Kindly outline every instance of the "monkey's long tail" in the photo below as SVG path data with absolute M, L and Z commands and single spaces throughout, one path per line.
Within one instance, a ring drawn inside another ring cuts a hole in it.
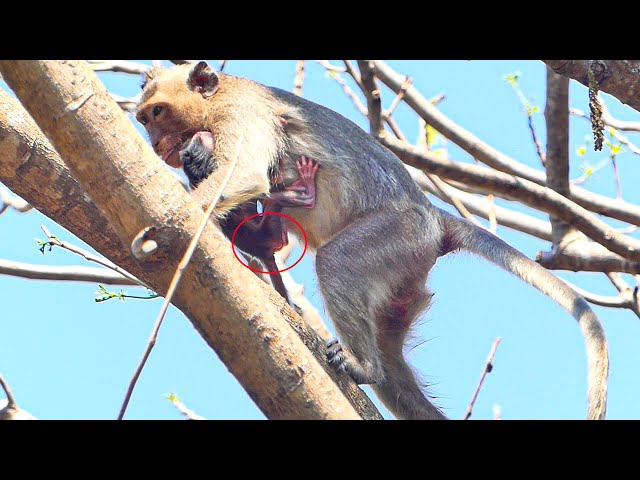
M 588 419 L 604 419 L 606 414 L 607 384 L 609 369 L 608 350 L 604 332 L 600 322 L 585 300 L 566 284 L 542 267 L 494 235 L 464 220 L 459 219 L 443 212 L 446 219 L 448 233 L 450 234 L 455 246 L 483 257 L 504 269 L 512 273 L 550 297 L 574 316 L 578 323 L 585 339 L 588 363 Z

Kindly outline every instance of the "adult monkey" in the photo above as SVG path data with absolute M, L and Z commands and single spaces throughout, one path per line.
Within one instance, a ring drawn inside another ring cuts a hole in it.
M 438 257 L 462 248 L 487 259 L 547 294 L 576 318 L 585 338 L 588 360 L 588 419 L 603 419 L 606 414 L 608 355 L 604 333 L 598 319 L 584 299 L 556 277 L 495 236 L 432 205 L 411 178 L 398 158 L 355 124 L 331 110 L 276 88 L 269 88 L 252 81 L 212 71 L 204 61 L 194 65 L 182 65 L 169 69 L 153 68 L 147 75 L 136 118 L 147 128 L 154 149 L 169 165 L 180 166 L 179 152 L 197 132 L 210 132 L 215 140 L 212 147 L 214 163 L 208 178 L 194 192 L 195 200 L 204 205 L 225 172 L 216 163 L 228 161 L 240 136 L 245 139 L 237 170 L 215 212 L 219 219 L 236 206 L 264 197 L 280 202 L 284 213 L 296 219 L 306 231 L 310 250 L 316 252 L 316 269 L 325 305 L 343 344 L 329 343 L 327 352 L 331 363 L 352 376 L 357 383 L 370 384 L 390 412 L 402 419 L 442 419 L 446 417 L 425 396 L 403 356 L 404 339 L 411 325 L 429 305 L 432 295 L 426 288 L 427 275 Z M 288 187 L 300 182 L 296 161 L 304 155 L 313 158 L 320 166 L 315 177 L 314 207 L 309 209 L 309 194 L 294 190 L 272 193 L 275 175 Z
M 263 215 L 258 218 L 257 200 L 246 202 L 226 212 L 224 217 L 219 219 L 223 233 L 234 242 L 235 247 L 261 261 L 271 276 L 271 283 L 276 290 L 292 307 L 297 308 L 290 298 L 287 291 L 275 259 L 275 253 L 288 244 L 287 227 L 279 213 L 283 206 L 297 204 L 293 200 L 298 200 L 297 205 L 305 208 L 313 208 L 315 200 L 315 174 L 319 166 L 312 160 L 303 157 L 296 163 L 300 179 L 290 185 L 284 185 L 278 171 L 275 175 L 271 198 L 263 199 Z M 179 151 L 179 162 L 192 188 L 195 188 L 211 174 L 217 166 L 217 160 L 213 151 L 215 140 L 209 131 L 198 131 L 185 141 Z

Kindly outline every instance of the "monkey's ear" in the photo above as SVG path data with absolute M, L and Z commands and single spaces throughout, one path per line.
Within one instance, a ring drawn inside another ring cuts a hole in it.
M 206 62 L 201 61 L 190 72 L 188 79 L 189 88 L 193 91 L 199 93 L 206 98 L 211 96 L 219 89 L 219 79 L 215 72 L 210 68 Z

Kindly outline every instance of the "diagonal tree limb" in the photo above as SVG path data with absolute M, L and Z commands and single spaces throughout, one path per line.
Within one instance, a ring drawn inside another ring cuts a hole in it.
M 55 144 L 109 222 L 121 244 L 127 244 L 146 226 L 157 226 L 158 253 L 156 261 L 138 265 L 139 275 L 159 292 L 165 292 L 177 261 L 170 252 L 183 246 L 192 236 L 202 212 L 179 183 L 150 149 L 84 62 L 68 62 L 2 61 L 0 71 Z M 323 342 L 295 315 L 278 294 L 261 282 L 246 269 L 239 268 L 227 242 L 216 228 L 209 226 L 196 251 L 193 262 L 186 271 L 174 302 L 187 316 L 269 418 L 359 418 L 352 405 L 356 403 L 366 418 L 381 418 L 353 382 L 333 374 L 326 362 Z M 349 393 L 350 404 L 335 386 L 336 379 Z M 298 334 L 314 352 L 315 357 L 301 344 Z M 143 195 L 143 190 L 155 193 Z M 129 258 L 127 264 L 137 264 Z
M 640 112 L 640 61 L 636 60 L 542 60 L 556 73 L 573 79 L 588 87 L 589 85 L 588 72 L 591 68 L 598 83 L 598 89 L 607 93 Z
M 38 265 L 30 264 L 8 260 L 0 259 L 0 274 L 36 280 L 44 280 L 86 282 L 113 285 L 140 285 L 137 283 L 124 277 L 115 271 L 105 268 L 101 268 L 81 266 L 58 266 Z
M 382 144 L 393 151 L 406 163 L 429 173 L 433 173 L 443 178 L 449 178 L 473 185 L 490 185 L 497 192 L 507 193 L 517 199 L 557 217 L 574 226 L 595 241 L 623 257 L 631 260 L 640 261 L 640 241 L 621 234 L 583 208 L 555 192 L 526 180 L 471 164 L 465 164 L 443 159 L 430 152 L 424 152 L 413 146 L 385 135 L 380 140 Z
M 493 148 L 448 118 L 432 105 L 430 101 L 423 97 L 414 86 L 409 86 L 406 90 L 403 100 L 421 117 L 443 135 L 455 143 L 479 161 L 500 171 L 514 175 L 534 182 L 540 185 L 546 185 L 546 178 L 544 173 L 520 163 Z M 618 199 L 614 199 L 591 192 L 581 187 L 571 186 L 571 193 L 569 198 L 576 203 L 588 210 L 636 225 L 640 225 L 640 207 Z M 376 76 L 393 91 L 397 93 L 401 90 L 405 77 L 396 72 L 383 62 L 375 61 Z

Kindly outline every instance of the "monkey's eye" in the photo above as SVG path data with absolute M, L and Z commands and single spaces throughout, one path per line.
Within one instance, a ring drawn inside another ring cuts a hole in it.
M 161 112 L 163 108 L 160 106 L 154 106 L 152 112 L 154 117 L 158 116 Z

